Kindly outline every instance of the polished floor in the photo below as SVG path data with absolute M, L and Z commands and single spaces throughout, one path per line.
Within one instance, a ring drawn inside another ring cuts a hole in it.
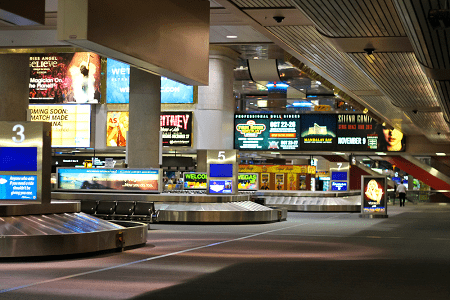
M 358 213 L 289 213 L 287 222 L 251 225 L 152 225 L 146 246 L 121 253 L 113 253 L 81 258 L 74 258 L 33 262 L 0 262 L 0 299 L 221 299 L 433 299 L 450 299 L 450 205 L 413 205 L 408 203 L 406 207 L 389 207 L 389 219 L 361 219 Z

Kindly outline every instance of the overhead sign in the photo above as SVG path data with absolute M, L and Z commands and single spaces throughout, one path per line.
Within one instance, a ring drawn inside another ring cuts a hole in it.
M 163 146 L 179 146 L 192 147 L 192 112 L 161 112 L 160 119 L 160 129 L 162 133 L 162 140 Z
M 300 150 L 312 150 L 319 151 L 326 150 L 330 151 L 335 149 L 337 137 L 336 136 L 336 119 L 335 115 L 325 114 L 306 114 L 302 116 L 301 123 L 301 129 Z
M 369 116 L 365 114 L 339 114 L 337 117 L 337 134 L 338 138 L 336 151 L 405 151 L 405 142 L 403 134 L 397 130 L 390 130 L 385 128 L 376 122 Z
M 386 181 L 386 176 L 361 176 L 361 184 L 361 214 L 364 216 L 370 215 L 382 217 L 387 217 L 387 204 Z
M 29 105 L 31 116 L 31 121 L 51 122 L 52 130 L 52 137 L 51 141 L 52 147 L 90 147 L 91 121 L 91 105 L 76 105 L 64 104 L 62 105 Z
M 300 114 L 236 114 L 234 123 L 235 127 L 234 146 L 235 149 L 250 150 L 299 150 L 300 120 Z
M 160 129 L 162 133 L 162 142 L 163 146 L 178 147 L 182 146 L 185 147 L 192 147 L 192 120 L 193 112 L 161 112 L 160 119 Z M 109 111 L 107 114 L 107 135 L 106 140 L 107 146 L 117 147 L 118 146 L 126 147 L 126 133 L 129 129 L 129 111 Z
M 78 191 L 92 190 L 114 192 L 114 191 L 151 192 L 161 192 L 160 179 L 160 169 L 91 169 L 69 168 L 57 168 L 58 189 Z
M 98 54 L 87 52 L 78 52 L 76 53 L 42 54 L 34 54 L 30 55 L 29 65 L 30 69 L 29 98 L 30 103 L 100 103 L 100 84 L 101 66 L 100 57 Z
M 108 58 L 107 61 L 107 85 L 106 89 L 107 97 L 107 103 L 129 103 L 130 70 L 130 65 Z M 188 104 L 189 103 L 194 103 L 194 86 L 185 85 L 176 81 L 174 81 L 165 77 L 161 77 L 161 103 L 167 104 L 182 103 Z
M 106 95 L 106 103 L 129 103 L 129 95 L 130 73 L 130 66 L 127 64 L 108 58 L 107 61 L 107 78 L 106 82 L 107 86 Z

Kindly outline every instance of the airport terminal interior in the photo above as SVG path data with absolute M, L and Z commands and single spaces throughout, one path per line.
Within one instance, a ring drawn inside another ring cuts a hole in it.
M 143 1 L 95 0 L 27 0 L 0 3 L 0 280 L 0 299 L 450 299 L 450 235 L 450 8 L 448 0 L 192 0 Z

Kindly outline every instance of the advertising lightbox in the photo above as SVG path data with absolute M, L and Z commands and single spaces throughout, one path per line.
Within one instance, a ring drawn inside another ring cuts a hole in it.
M 116 192 L 114 191 L 123 192 L 129 191 L 136 192 L 160 192 L 161 187 L 160 184 L 160 169 L 96 169 L 64 168 L 58 168 L 57 171 L 58 189 L 62 190 L 81 191 L 93 190 L 100 191 Z
M 301 132 L 300 145 L 301 150 L 330 151 L 335 150 L 336 146 L 337 137 L 336 136 L 336 116 L 327 114 L 306 114 L 302 116 L 301 123 Z
M 162 142 L 163 146 L 168 146 L 172 147 L 177 146 L 192 147 L 192 112 L 161 112 L 160 119 L 160 129 L 162 132 Z M 106 144 L 111 147 L 126 146 L 126 133 L 129 129 L 129 111 L 109 111 L 107 114 L 107 131 Z
M 337 115 L 337 133 L 338 138 L 336 151 L 404 151 L 405 141 L 403 133 L 395 129 L 391 130 L 388 129 L 379 124 L 370 117 L 364 114 L 341 114 Z
M 234 142 L 234 149 L 251 150 L 299 150 L 300 122 L 300 115 L 296 114 L 236 114 L 234 123 L 235 127 Z
M 51 122 L 52 134 L 51 143 L 52 147 L 90 147 L 91 119 L 91 105 L 81 105 L 63 104 L 61 105 L 29 105 L 31 117 L 30 121 L 38 121 Z
M 179 146 L 192 147 L 192 112 L 161 112 L 160 119 L 160 129 L 162 133 L 162 140 L 163 146 Z
M 343 181 L 345 182 L 332 181 L 331 184 L 331 190 L 334 191 L 347 191 L 347 182 Z
M 107 146 L 111 146 L 115 147 L 120 146 L 126 147 L 126 142 L 127 132 L 129 129 L 129 111 L 114 112 L 110 111 L 107 114 L 107 133 L 106 142 Z
M 207 188 L 207 173 L 189 172 L 185 172 L 184 174 L 183 172 L 184 185 L 184 189 L 189 189 L 187 190 L 194 189 L 202 189 L 206 190 Z
M 108 58 L 107 61 L 107 85 L 106 89 L 107 97 L 107 103 L 129 103 L 129 95 L 130 65 Z M 176 81 L 174 81 L 165 77 L 161 77 L 161 103 L 166 104 L 194 103 L 194 86 L 185 85 Z
M 17 200 L 37 200 L 37 175 L 6 175 L 2 174 L 4 175 L 0 175 L 0 199 Z
M 101 66 L 100 57 L 98 54 L 87 52 L 78 52 L 76 53 L 42 54 L 34 54 L 30 55 L 29 63 L 30 71 L 29 94 L 29 103 L 100 103 L 100 84 Z
M 106 82 L 107 86 L 106 97 L 106 103 L 129 103 L 129 95 L 130 73 L 130 66 L 127 64 L 108 58 L 107 61 L 107 78 Z
M 362 176 L 361 181 L 361 195 L 362 199 L 361 204 L 362 204 L 361 211 L 362 215 L 382 215 L 387 216 L 387 205 L 386 182 L 386 176 Z
M 241 190 L 258 190 L 258 173 L 239 173 L 238 176 L 238 189 Z

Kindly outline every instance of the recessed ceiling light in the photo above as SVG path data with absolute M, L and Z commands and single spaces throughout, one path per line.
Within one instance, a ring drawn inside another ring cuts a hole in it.
M 229 35 L 225 37 L 231 39 L 235 39 L 238 37 L 234 35 Z
M 386 153 L 382 152 L 376 152 L 377 155 L 386 155 Z
M 446 156 L 446 153 L 436 153 L 437 156 Z

